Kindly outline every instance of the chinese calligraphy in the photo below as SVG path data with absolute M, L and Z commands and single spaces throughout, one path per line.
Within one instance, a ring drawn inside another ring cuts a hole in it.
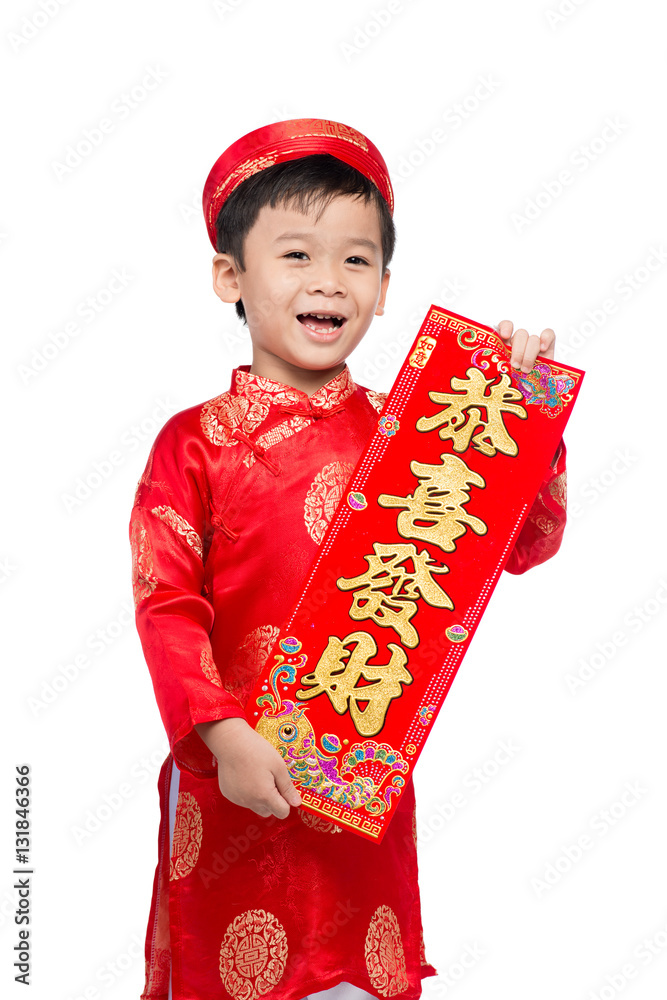
M 299 689 L 295 696 L 301 700 L 306 700 L 326 692 L 337 714 L 344 714 L 349 709 L 355 728 L 364 737 L 375 736 L 383 728 L 390 701 L 402 694 L 401 684 L 410 684 L 414 678 L 406 668 L 407 655 L 397 644 L 389 643 L 388 648 L 391 652 L 391 658 L 388 664 L 369 664 L 368 660 L 377 654 L 378 648 L 372 636 L 364 632 L 353 632 L 341 639 L 332 635 L 313 672 L 301 678 L 301 683 L 312 690 Z M 366 708 L 360 708 L 360 703 L 366 703 Z M 361 678 L 368 683 L 359 685 Z
M 451 377 L 451 388 L 465 390 L 461 393 L 428 392 L 432 402 L 446 405 L 445 409 L 430 417 L 423 416 L 415 423 L 418 431 L 429 431 L 440 427 L 439 436 L 444 440 L 452 440 L 454 452 L 464 452 L 470 445 L 491 458 L 498 452 L 515 457 L 518 453 L 518 447 L 507 431 L 502 418 L 503 413 L 512 413 L 522 419 L 528 418 L 524 406 L 512 401 L 523 399 L 522 393 L 511 385 L 509 377 L 502 373 L 499 381 L 493 385 L 487 380 L 479 369 L 470 367 L 467 371 L 468 380 L 455 377 Z M 482 419 L 483 409 L 487 414 L 486 419 Z
M 355 590 L 354 601 L 349 614 L 352 619 L 359 620 L 371 618 L 381 627 L 391 627 L 396 630 L 405 646 L 412 649 L 418 645 L 419 636 L 411 621 L 417 611 L 416 597 L 422 596 L 430 606 L 453 608 L 452 601 L 433 578 L 433 574 L 442 574 L 448 572 L 448 567 L 434 564 L 427 551 L 418 552 L 413 544 L 385 544 L 373 542 L 374 555 L 366 555 L 367 568 L 366 572 L 352 579 L 341 578 L 336 581 L 340 590 Z M 411 573 L 406 566 L 410 561 L 414 568 Z
M 371 620 L 377 627 L 394 629 L 402 644 L 387 643 L 389 662 L 381 664 L 367 662 L 378 654 L 378 646 L 370 632 L 353 632 L 342 638 L 331 636 L 313 672 L 301 678 L 302 687 L 295 696 L 303 701 L 326 693 L 335 711 L 342 715 L 348 711 L 360 736 L 372 737 L 382 730 L 391 700 L 402 695 L 402 685 L 412 683 L 406 651 L 419 647 L 420 636 L 413 622 L 421 599 L 431 606 L 453 610 L 455 605 L 436 578 L 449 572 L 449 567 L 436 562 L 426 548 L 419 551 L 414 543 L 373 541 L 373 553 L 364 555 L 366 570 L 353 577 L 340 576 L 336 581 L 339 591 L 352 591 L 352 602 L 348 614 L 353 621 Z M 400 509 L 395 523 L 398 534 L 404 539 L 414 539 L 434 545 L 447 554 L 456 550 L 457 540 L 469 529 L 480 537 L 489 531 L 486 522 L 468 511 L 471 487 L 486 489 L 486 478 L 470 468 L 459 454 L 441 453 L 439 465 L 412 460 L 409 467 L 418 484 L 413 492 L 404 496 L 382 493 L 376 498 L 379 507 Z M 480 369 L 470 367 L 465 378 L 451 377 L 450 392 L 429 392 L 430 400 L 445 407 L 432 416 L 420 416 L 415 425 L 420 432 L 438 430 L 441 439 L 451 441 L 453 452 L 460 453 L 472 447 L 491 459 L 499 452 L 514 457 L 519 449 L 502 420 L 507 413 L 525 420 L 527 413 L 519 401 L 524 398 L 503 373 L 497 381 L 487 380 Z M 414 367 L 423 367 L 436 344 L 434 338 L 422 337 L 408 362 Z
M 430 542 L 447 552 L 456 550 L 455 540 L 466 532 L 466 524 L 478 535 L 486 534 L 487 528 L 485 522 L 469 513 L 463 506 L 469 499 L 469 489 L 472 484 L 484 489 L 486 483 L 482 476 L 470 470 L 464 461 L 455 455 L 441 454 L 442 465 L 429 465 L 415 461 L 410 464 L 411 471 L 419 478 L 419 485 L 414 494 L 404 497 L 382 494 L 378 497 L 378 503 L 385 507 L 406 507 L 397 518 L 397 527 L 400 535 L 405 538 L 415 538 Z

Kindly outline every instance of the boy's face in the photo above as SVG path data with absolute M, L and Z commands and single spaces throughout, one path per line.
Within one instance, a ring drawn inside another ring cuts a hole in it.
M 380 224 L 375 205 L 350 196 L 336 196 L 322 212 L 319 205 L 307 215 L 285 205 L 263 207 L 244 244 L 245 269 L 242 273 L 227 254 L 216 254 L 214 261 L 214 288 L 223 301 L 234 302 L 242 298 L 253 346 L 252 372 L 287 382 L 297 368 L 336 374 L 368 330 L 374 315 L 382 314 L 390 273 L 383 269 Z

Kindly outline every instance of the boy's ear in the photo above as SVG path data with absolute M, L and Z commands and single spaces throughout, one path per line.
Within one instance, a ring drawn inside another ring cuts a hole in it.
M 381 293 L 375 313 L 375 315 L 380 316 L 384 314 L 384 304 L 386 297 L 387 290 L 391 273 L 387 267 L 381 281 Z
M 228 253 L 215 253 L 212 266 L 213 288 L 216 294 L 225 303 L 235 303 L 242 297 L 238 282 L 239 269 L 233 258 Z

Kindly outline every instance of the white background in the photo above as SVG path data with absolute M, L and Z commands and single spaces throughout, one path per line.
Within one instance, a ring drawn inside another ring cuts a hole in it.
M 138 998 L 143 984 L 143 943 L 156 855 L 158 812 L 156 781 L 166 742 L 133 621 L 128 526 L 133 493 L 155 435 L 170 414 L 228 389 L 232 366 L 250 361 L 248 335 L 210 290 L 211 257 L 199 201 L 208 170 L 224 148 L 251 128 L 294 116 L 328 117 L 356 126 L 380 146 L 395 182 L 398 245 L 386 310 L 349 362 L 357 382 L 387 390 L 430 302 L 439 303 L 484 324 L 507 318 L 536 334 L 549 325 L 557 331 L 557 358 L 588 372 L 567 433 L 570 519 L 559 555 L 522 577 L 504 575 L 417 767 L 420 877 L 427 956 L 441 976 L 423 981 L 425 994 L 468 1000 L 578 1000 L 663 997 L 667 980 L 664 611 L 667 595 L 664 519 L 665 69 L 661 8 L 654 0 L 436 2 L 432 0 L 318 3 L 259 0 L 178 3 L 153 0 L 43 0 L 5 0 L 0 17 L 3 99 L 0 230 L 4 361 L 2 369 L 4 472 L 1 556 L 3 631 L 3 819 L 0 840 L 0 975 L 14 997 L 27 995 L 13 980 L 13 767 L 30 762 L 34 789 L 33 1000 Z M 58 175 L 58 164 L 106 117 L 113 125 L 101 142 Z M 113 271 L 124 273 L 126 285 L 106 302 Z M 502 740 L 516 748 L 507 763 L 493 763 Z M 96 485 L 74 504 L 66 499 L 88 479 Z M 81 304 L 91 295 L 99 311 L 90 322 Z M 573 690 L 567 681 L 581 671 L 590 678 Z M 557 189 L 562 170 L 572 183 Z

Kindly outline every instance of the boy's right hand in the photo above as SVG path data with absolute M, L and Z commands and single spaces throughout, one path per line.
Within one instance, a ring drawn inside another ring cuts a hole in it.
M 250 809 L 262 817 L 275 816 L 280 819 L 288 818 L 290 804 L 296 807 L 301 804 L 301 798 L 290 777 L 288 769 L 278 751 L 242 718 L 231 718 L 195 725 L 197 730 L 218 761 L 218 780 L 221 794 L 236 804 Z

